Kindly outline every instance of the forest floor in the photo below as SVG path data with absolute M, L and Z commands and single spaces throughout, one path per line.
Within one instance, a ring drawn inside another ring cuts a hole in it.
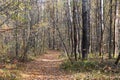
M 81 61 L 82 60 L 73 63 L 72 65 L 66 58 L 65 55 L 63 55 L 60 51 L 50 50 L 49 50 L 39 56 L 35 57 L 34 58 L 32 61 L 27 62 L 23 63 L 15 61 L 12 63 L 0 63 L 0 80 L 120 80 L 120 64 L 117 66 L 114 65 L 114 59 L 108 60 L 106 59 L 102 61 L 101 60 L 100 58 L 92 59 L 91 57 L 89 60 Z M 93 58 L 93 55 L 92 56 Z
M 63 61 L 63 59 L 60 59 L 59 56 L 61 55 L 60 52 L 56 51 L 47 51 L 47 53 L 42 55 L 42 56 L 39 57 L 35 60 L 31 62 L 25 64 L 26 67 L 24 69 L 22 73 L 23 80 L 74 80 L 73 76 L 72 75 L 72 74 L 66 72 L 60 68 L 60 66 Z

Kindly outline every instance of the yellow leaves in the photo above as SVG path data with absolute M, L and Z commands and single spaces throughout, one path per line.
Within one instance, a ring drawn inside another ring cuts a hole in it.
M 39 24 L 41 27 L 45 27 L 49 25 L 48 24 L 47 22 L 43 22 Z
M 4 72 L 1 68 L 0 70 L 0 74 L 1 76 Z
M 17 70 L 12 71 L 8 70 L 4 70 L 0 69 L 0 80 L 19 80 L 21 78 L 17 76 L 19 75 L 19 72 L 15 71 Z
M 48 27 L 48 22 L 41 22 L 39 23 L 34 25 L 33 28 L 44 27 Z
M 24 3 L 21 2 L 19 5 L 19 9 L 23 11 L 25 8 L 29 10 L 33 9 L 32 8 L 32 6 L 28 4 Z
M 74 75 L 76 79 L 77 80 L 84 80 L 85 76 L 86 78 L 86 73 L 78 73 Z
M 5 23 L 3 26 L 2 24 L 2 29 L 8 29 L 8 27 Z
M 21 74 L 22 78 L 29 78 L 30 76 L 30 75 L 22 73 Z
M 57 5 L 58 7 L 59 8 L 63 8 L 61 7 L 65 4 L 61 1 L 59 1 Z
M 25 7 L 23 3 L 19 4 L 19 6 L 20 10 L 24 10 L 24 6 Z
M 4 66 L 6 67 L 4 68 L 9 69 L 15 69 L 16 68 L 16 64 L 8 64 Z

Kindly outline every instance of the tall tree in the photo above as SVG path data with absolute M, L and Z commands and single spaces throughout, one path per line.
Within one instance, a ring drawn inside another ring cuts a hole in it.
M 15 36 L 15 40 L 16 44 L 15 42 L 15 47 L 16 59 L 18 56 L 18 32 L 17 34 L 18 30 L 17 28 L 18 26 L 19 14 L 18 16 L 19 12 L 18 14 L 19 8 L 19 0 L 17 0 L 18 8 L 16 14 L 16 23 Z
M 110 25 L 109 38 L 109 57 L 111 60 L 112 56 L 111 57 L 112 49 L 112 20 L 113 22 L 112 18 L 112 14 L 113 10 L 112 11 L 113 7 L 112 6 L 113 0 L 110 0 Z
M 118 57 L 115 63 L 115 64 L 119 64 L 118 63 L 120 59 L 120 58 L 119 45 L 119 20 L 120 22 L 119 18 L 119 14 L 120 6 L 119 8 L 120 4 L 119 5 L 120 1 L 119 0 L 115 0 L 118 1 L 116 3 L 117 7 L 116 10 L 117 8 L 116 13 L 116 21 L 115 25 L 116 23 L 115 30 L 115 53 L 116 55 L 117 53 Z M 118 55 L 118 54 L 119 54 L 119 55 Z
M 73 37 L 74 35 L 73 41 L 74 45 L 73 43 L 73 51 L 75 58 L 76 62 L 77 60 L 77 46 L 78 42 L 77 35 L 77 22 L 76 24 L 77 20 L 76 16 L 77 14 L 77 7 L 76 9 L 77 5 L 77 0 L 73 0 L 73 35 L 74 33 Z
M 89 10 L 88 6 L 89 8 L 88 2 L 89 4 L 89 0 L 82 0 L 82 20 L 83 18 L 82 23 L 83 23 L 82 26 L 83 24 L 82 31 L 82 51 L 81 49 L 82 53 L 82 59 L 86 59 L 89 51 L 89 35 L 88 37 L 89 33 L 89 28 L 90 30 L 89 25 L 90 24 L 89 17 L 89 13 L 90 15 L 88 8 Z
M 100 49 L 99 53 L 100 51 L 100 57 L 103 52 L 103 36 L 104 24 L 104 13 L 103 15 L 104 11 L 103 13 L 104 9 L 104 0 L 100 0 L 100 13 L 99 11 L 100 17 L 100 26 L 101 30 L 99 31 L 101 31 L 100 44 Z
M 117 6 L 116 11 L 116 15 L 115 28 L 115 54 L 118 54 L 119 52 L 119 32 L 118 28 L 119 20 L 119 0 L 115 0 L 117 1 L 116 4 Z

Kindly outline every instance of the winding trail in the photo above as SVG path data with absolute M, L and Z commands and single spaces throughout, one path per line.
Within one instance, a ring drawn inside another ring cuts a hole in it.
M 75 80 L 71 74 L 67 73 L 61 69 L 60 68 L 60 64 L 64 61 L 60 59 L 59 58 L 60 52 L 56 51 L 47 51 L 47 54 L 45 54 L 41 56 L 37 59 L 36 60 L 31 62 L 27 64 L 25 65 L 27 65 L 25 70 L 24 71 L 24 76 L 23 74 L 24 79 L 22 80 Z

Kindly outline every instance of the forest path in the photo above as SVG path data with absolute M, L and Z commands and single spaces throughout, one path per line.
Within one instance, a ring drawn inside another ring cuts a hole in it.
M 45 54 L 36 59 L 36 60 L 26 64 L 27 65 L 24 71 L 23 77 L 25 78 L 22 80 L 74 80 L 72 75 L 67 73 L 61 69 L 60 68 L 60 64 L 64 61 L 60 59 L 59 60 L 60 52 L 56 51 L 54 51 L 50 50 L 52 51 L 47 51 L 47 54 Z

